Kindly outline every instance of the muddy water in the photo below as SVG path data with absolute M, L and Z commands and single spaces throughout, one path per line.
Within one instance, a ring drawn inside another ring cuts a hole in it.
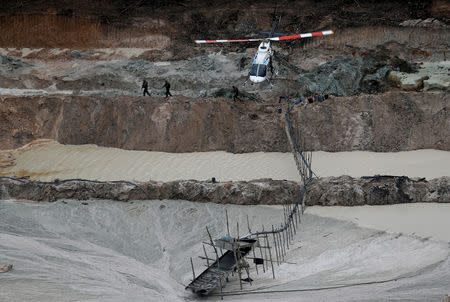
M 27 175 L 34 179 L 49 181 L 54 179 L 81 178 L 103 180 L 168 181 L 186 179 L 206 180 L 215 177 L 219 180 L 227 181 L 232 180 L 249 180 L 263 178 L 298 180 L 299 178 L 292 155 L 288 153 L 267 153 L 261 152 L 255 153 L 235 154 L 223 152 L 167 153 L 162 152 L 134 151 L 100 147 L 93 145 L 62 145 L 55 142 L 50 142 L 45 144 L 32 146 L 24 151 L 13 153 L 14 160 L 11 166 L 0 168 L 0 175 L 17 176 L 23 176 Z M 367 175 L 385 174 L 432 178 L 450 175 L 450 152 L 435 150 L 418 150 L 394 153 L 380 153 L 360 151 L 331 153 L 327 152 L 313 152 L 313 169 L 319 177 L 347 175 L 357 177 Z

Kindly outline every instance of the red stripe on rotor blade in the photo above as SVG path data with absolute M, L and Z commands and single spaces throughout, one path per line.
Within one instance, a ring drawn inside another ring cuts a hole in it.
M 291 36 L 285 36 L 279 37 L 279 40 L 285 40 L 294 39 L 301 38 L 301 36 L 299 35 L 293 35 Z
M 216 42 L 216 40 L 205 40 L 205 43 L 212 43 Z
M 313 36 L 322 36 L 323 34 L 323 32 L 315 32 L 310 34 Z

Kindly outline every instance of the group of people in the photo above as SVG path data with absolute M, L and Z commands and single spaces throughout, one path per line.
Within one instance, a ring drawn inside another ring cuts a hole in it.
M 143 96 L 147 95 L 150 96 L 150 94 L 148 90 L 148 82 L 145 78 L 143 81 L 142 87 L 143 91 Z M 165 95 L 166 99 L 168 96 L 172 96 L 172 94 L 170 92 L 170 83 L 166 80 L 165 79 L 165 83 L 162 88 L 165 88 L 166 90 Z
M 327 99 L 328 99 L 328 94 L 323 95 L 321 94 L 315 94 L 312 96 L 308 96 L 307 98 L 307 102 L 309 103 L 318 102 L 322 102 Z

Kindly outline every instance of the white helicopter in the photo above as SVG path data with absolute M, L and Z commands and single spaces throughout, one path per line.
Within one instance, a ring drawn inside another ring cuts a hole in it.
M 242 39 L 214 40 L 195 40 L 196 44 L 212 43 L 244 42 L 262 41 L 259 46 L 251 66 L 249 73 L 249 78 L 251 82 L 258 83 L 262 82 L 266 79 L 268 67 L 272 74 L 273 72 L 272 61 L 273 51 L 270 42 L 273 41 L 281 41 L 328 35 L 334 34 L 335 33 L 331 30 L 322 31 L 316 32 L 285 36 L 281 36 L 273 37 L 275 29 L 281 18 L 276 16 L 272 25 L 272 30 L 268 32 L 269 36 L 266 38 Z M 281 35 L 283 34 L 275 33 Z

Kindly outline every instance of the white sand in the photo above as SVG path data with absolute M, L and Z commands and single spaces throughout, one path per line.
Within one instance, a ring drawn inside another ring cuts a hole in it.
M 249 180 L 263 178 L 300 180 L 291 153 L 266 153 L 262 152 L 239 154 L 234 154 L 221 151 L 215 152 L 175 153 L 124 150 L 115 148 L 108 148 L 91 145 L 65 145 L 52 142 L 46 145 L 37 145 L 15 155 L 15 166 L 0 169 L 0 174 L 7 175 L 30 175 L 33 179 L 52 180 L 57 177 L 62 179 L 73 178 L 83 178 L 103 180 L 128 180 L 145 181 L 149 180 L 166 181 L 185 179 L 205 180 L 215 176 L 219 181 L 240 180 Z M 379 153 L 358 151 L 333 153 L 325 152 L 314 152 L 312 166 L 316 174 L 321 177 L 347 175 L 356 177 L 379 174 L 404 175 L 411 177 L 425 177 L 429 179 L 437 177 L 450 175 L 450 152 L 435 150 L 418 150 L 413 151 L 394 153 Z
M 353 222 L 358 225 L 364 227 L 372 228 L 389 232 L 402 233 L 412 235 L 416 235 L 424 238 L 430 237 L 436 240 L 446 241 L 450 242 L 450 204 L 440 204 L 434 203 L 430 204 L 424 203 L 417 203 L 413 204 L 405 204 L 374 206 L 366 206 L 344 207 L 340 206 L 328 207 L 315 206 L 307 208 L 307 213 L 325 217 L 329 217 Z
M 48 89 L 50 90 L 36 89 L 29 89 L 7 88 L 0 88 L 0 95 L 22 96 L 26 96 L 45 95 L 70 95 L 74 92 L 71 90 L 54 90 Z

